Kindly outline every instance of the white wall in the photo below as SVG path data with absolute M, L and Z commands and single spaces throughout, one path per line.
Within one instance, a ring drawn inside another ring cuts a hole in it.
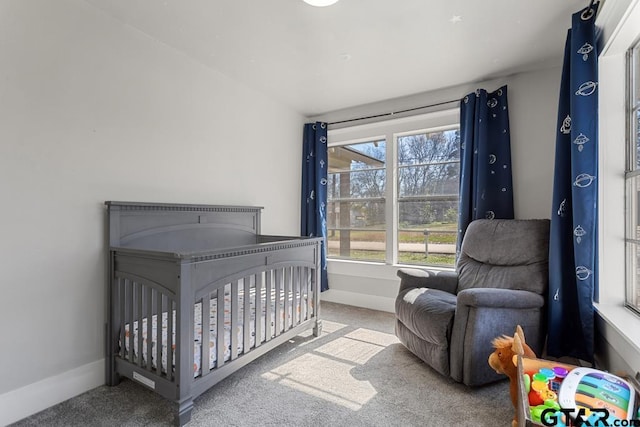
M 520 219 L 541 218 L 550 218 L 551 213 L 557 110 L 561 73 L 560 67 L 517 74 L 505 78 L 470 84 L 359 107 L 326 114 L 316 118 L 330 122 L 412 108 L 462 98 L 479 87 L 492 91 L 505 84 L 508 86 L 508 98 L 510 119 L 513 172 L 515 216 Z M 339 261 L 330 261 L 328 267 L 329 271 L 330 291 L 323 293 L 323 300 L 345 303 L 393 312 L 399 281 L 395 274 L 397 267 L 370 263 L 358 263 Z M 439 108 L 452 108 L 450 104 Z
M 298 234 L 299 228 L 300 144 L 304 117 L 256 92 L 125 25 L 115 21 L 81 0 L 3 0 L 0 4 L 0 252 L 2 271 L 0 278 L 0 426 L 103 382 L 105 281 L 104 200 L 264 205 L 263 232 L 270 234 Z M 55 382 L 63 378 L 71 382 L 67 390 Z

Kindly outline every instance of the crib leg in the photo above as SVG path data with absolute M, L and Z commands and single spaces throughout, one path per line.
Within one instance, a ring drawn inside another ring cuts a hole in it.
M 106 374 L 106 384 L 109 386 L 117 386 L 121 381 L 121 377 L 117 372 L 114 357 L 112 353 L 109 348 L 105 362 Z
M 107 369 L 107 373 L 106 384 L 109 386 L 116 386 L 120 384 L 121 380 L 121 378 L 119 374 L 112 370 L 111 371 L 109 367 Z
M 321 335 L 322 329 L 322 321 L 320 320 L 316 320 L 316 323 L 314 327 L 313 328 L 313 336 L 318 337 Z
M 193 398 L 188 398 L 178 403 L 178 408 L 175 421 L 177 426 L 183 426 L 188 423 L 191 419 L 191 415 L 193 407 Z
M 113 355 L 112 343 L 111 338 L 111 330 L 109 326 L 109 323 L 105 323 L 105 329 L 106 343 L 105 343 L 107 355 L 105 359 L 105 368 L 106 384 L 109 386 L 115 386 L 119 384 L 120 380 L 119 376 L 116 372 L 115 367 L 115 361 Z

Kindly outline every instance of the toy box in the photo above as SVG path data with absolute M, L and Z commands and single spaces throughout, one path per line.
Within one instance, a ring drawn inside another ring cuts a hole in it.
M 532 359 L 518 356 L 518 418 L 520 427 L 538 426 L 542 427 L 554 425 L 560 427 L 565 425 L 559 418 L 554 416 L 552 411 L 547 413 L 544 421 L 539 418 L 545 408 L 544 403 L 550 408 L 554 403 L 548 399 L 554 400 L 560 409 L 558 401 L 564 402 L 563 409 L 576 405 L 568 405 L 569 401 L 574 402 L 572 393 L 567 392 L 585 389 L 589 392 L 593 392 L 591 383 L 584 386 L 582 379 L 601 374 L 605 377 L 609 376 L 606 372 L 576 367 L 577 366 L 540 359 Z M 635 421 L 639 418 L 637 401 L 640 400 L 640 386 L 637 380 L 629 377 L 621 378 L 611 375 L 610 380 L 616 382 L 614 378 L 618 378 L 618 386 L 628 389 L 625 402 L 629 407 L 629 417 Z M 605 414 L 596 411 L 591 416 L 592 425 Z M 532 400 L 538 399 L 541 406 L 535 407 L 532 414 L 530 402 Z M 539 377 L 546 375 L 548 380 L 545 387 L 539 387 L 544 379 Z M 604 391 L 613 384 L 608 381 L 603 381 Z M 562 384 L 568 378 L 567 382 L 562 393 L 560 392 Z M 523 375 L 528 374 L 529 380 Z M 608 407 L 608 402 L 602 405 Z M 575 425 L 569 422 L 568 426 Z M 608 397 L 606 392 L 602 395 Z M 620 415 L 621 411 L 615 414 Z M 633 398 L 635 394 L 635 403 Z M 533 393 L 530 397 L 529 393 Z M 598 425 L 606 425 L 602 423 Z

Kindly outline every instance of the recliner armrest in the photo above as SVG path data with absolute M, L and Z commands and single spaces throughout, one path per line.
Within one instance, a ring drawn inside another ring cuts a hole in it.
M 409 268 L 402 268 L 397 271 L 397 275 L 401 278 L 399 293 L 406 289 L 417 288 L 428 288 L 440 290 L 455 294 L 458 284 L 458 276 L 456 272 L 443 270 L 443 271 L 424 270 Z
M 538 294 L 529 291 L 492 288 L 473 288 L 464 290 L 458 293 L 457 300 L 458 305 L 463 305 L 477 307 L 511 308 L 516 309 L 539 308 L 543 306 L 545 302 L 544 297 Z

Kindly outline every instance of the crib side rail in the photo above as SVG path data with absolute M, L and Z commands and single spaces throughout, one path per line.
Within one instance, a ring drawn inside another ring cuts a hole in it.
M 240 259 L 228 258 L 193 264 L 192 279 L 196 283 L 204 285 L 195 292 L 196 331 L 194 336 L 199 344 L 195 347 L 198 376 L 201 380 L 209 375 L 218 376 L 215 372 L 238 359 L 245 357 L 260 347 L 294 329 L 317 328 L 317 318 L 319 307 L 318 255 L 320 246 L 311 242 L 303 247 L 281 248 L 265 253 L 245 255 Z M 207 278 L 214 279 L 210 283 Z

